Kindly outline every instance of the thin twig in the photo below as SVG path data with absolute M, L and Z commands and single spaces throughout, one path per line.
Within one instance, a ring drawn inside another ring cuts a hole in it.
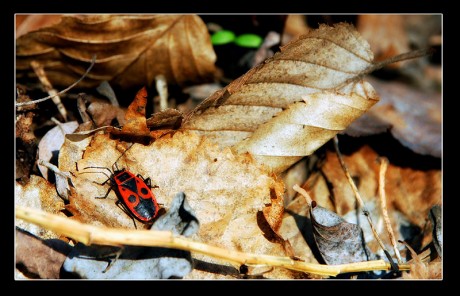
M 61 98 L 57 94 L 57 90 L 53 88 L 52 84 L 51 83 L 46 75 L 43 65 L 38 62 L 34 60 L 30 63 L 35 73 L 43 85 L 45 89 L 51 97 L 57 108 L 59 112 L 63 117 L 66 122 L 67 120 L 67 112 L 64 105 L 62 103 Z
M 81 78 L 65 89 L 53 95 L 48 96 L 37 100 L 27 102 L 17 103 L 16 104 L 17 107 L 39 103 L 47 100 L 56 96 L 59 96 L 63 94 L 74 87 L 85 78 L 90 71 L 94 65 L 96 60 L 96 55 L 93 55 L 90 66 L 88 68 Z
M 179 249 L 202 254 L 221 259 L 234 264 L 257 265 L 263 265 L 277 267 L 325 276 L 335 276 L 341 273 L 370 271 L 379 270 L 389 270 L 393 267 L 383 260 L 378 260 L 346 264 L 338 265 L 326 265 L 309 263 L 287 257 L 273 256 L 269 255 L 245 253 L 221 248 L 192 240 L 179 235 L 175 235 L 169 231 L 135 230 L 118 229 L 84 224 L 69 218 L 49 213 L 36 209 L 19 206 L 16 206 L 16 217 L 18 218 L 74 239 L 87 245 L 95 244 L 102 245 L 112 245 L 116 246 L 125 245 L 159 247 Z M 403 265 L 399 267 L 404 270 L 410 270 L 410 265 Z
M 335 149 L 339 159 L 339 161 L 351 186 L 359 205 L 367 219 L 374 236 L 390 263 L 393 268 L 393 270 L 398 271 L 398 266 L 394 262 L 389 253 L 386 249 L 376 230 L 371 218 L 370 213 L 365 206 L 363 201 L 355 184 L 344 161 L 338 145 L 338 138 L 336 135 L 333 140 Z
M 388 213 L 387 205 L 386 201 L 385 184 L 385 175 L 388 165 L 388 159 L 384 157 L 381 157 L 380 160 L 379 183 L 379 189 L 380 203 L 383 216 L 386 228 L 391 242 L 396 256 L 399 264 L 403 264 L 399 251 L 397 247 L 396 241 Z

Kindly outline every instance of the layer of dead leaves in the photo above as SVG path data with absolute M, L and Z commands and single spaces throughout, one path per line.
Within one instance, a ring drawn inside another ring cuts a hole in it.
M 193 239 L 228 249 L 251 253 L 298 257 L 307 262 L 338 263 L 318 254 L 318 243 L 312 233 L 312 223 L 324 223 L 318 218 L 314 221 L 304 200 L 291 191 L 292 183 L 303 184 L 318 205 L 334 214 L 342 222 L 351 223 L 358 234 L 362 228 L 365 243 L 373 255 L 383 257 L 378 245 L 356 206 L 356 200 L 334 152 L 326 151 L 321 167 L 312 166 L 316 151 L 337 134 L 343 132 L 356 135 L 377 133 L 362 126 L 363 118 L 380 128 L 377 132 L 389 129 L 403 143 L 416 152 L 440 157 L 440 102 L 415 95 L 402 103 L 401 94 L 388 95 L 386 85 L 363 80 L 362 75 L 374 65 L 374 53 L 380 59 L 406 50 L 403 42 L 376 49 L 350 24 L 323 25 L 316 30 L 301 29 L 302 35 L 282 47 L 281 51 L 209 97 L 187 114 L 171 109 L 147 117 L 146 108 L 148 95 L 144 86 L 150 86 L 158 73 L 165 75 L 168 83 L 181 86 L 206 81 L 215 74 L 215 57 L 205 24 L 196 15 L 104 16 L 71 16 L 53 19 L 53 24 L 19 33 L 17 41 L 17 78 L 24 81 L 34 79 L 29 64 L 34 59 L 45 65 L 46 73 L 55 86 L 67 86 L 77 80 L 86 69 L 93 54 L 97 54 L 96 65 L 80 87 L 93 87 L 104 81 L 123 87 L 140 89 L 129 107 L 125 109 L 93 102 L 86 110 L 79 109 L 83 121 L 76 130 L 74 124 L 56 129 L 42 139 L 39 157 L 48 161 L 58 151 L 58 169 L 71 175 L 67 188 L 56 191 L 54 184 L 33 174 L 25 184 L 16 183 L 16 203 L 38 208 L 89 224 L 123 228 L 150 228 L 134 221 L 115 203 L 117 198 L 113 191 L 106 199 L 94 199 L 107 193 L 108 185 L 99 185 L 108 178 L 93 166 L 111 168 L 114 164 L 151 179 L 155 194 L 164 214 L 176 193 L 183 192 L 201 225 Z M 441 170 L 422 171 L 390 164 L 386 177 L 386 188 L 393 229 L 400 240 L 413 239 L 402 231 L 409 226 L 421 229 L 419 243 L 423 248 L 433 240 L 428 217 L 431 207 L 442 204 Z M 378 154 L 365 145 L 345 160 L 388 248 L 392 249 L 381 220 L 378 198 Z M 195 255 L 196 267 L 185 279 L 234 278 L 239 274 L 235 267 L 223 261 Z M 30 132 L 32 113 L 19 114 L 17 137 L 26 142 L 35 141 Z M 265 278 L 304 278 L 312 276 L 280 269 L 262 271 Z M 67 239 L 18 221 L 16 226 L 44 239 Z M 413 270 L 402 278 L 438 278 L 440 266 L 436 265 L 433 270 L 420 274 Z M 374 31 L 381 20 L 367 20 L 362 16 L 359 32 Z M 28 272 L 43 278 L 54 278 L 56 270 L 40 273 L 33 263 Z M 381 35 L 404 35 L 399 26 Z M 123 127 L 109 126 L 116 117 Z M 408 105 L 420 106 L 420 113 L 414 113 Z M 17 238 L 22 247 L 26 238 L 19 234 Z M 423 264 L 412 254 L 416 265 Z M 400 251 L 405 253 L 405 245 L 400 245 Z M 44 178 L 48 173 L 40 166 Z M 20 263 L 28 261 L 19 255 Z M 394 23 L 403 21 L 397 17 Z

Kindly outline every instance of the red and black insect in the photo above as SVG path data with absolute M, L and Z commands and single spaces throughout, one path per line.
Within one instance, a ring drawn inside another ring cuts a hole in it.
M 84 168 L 86 169 L 93 168 L 100 169 L 104 169 L 111 173 L 110 175 L 103 171 L 90 173 L 100 173 L 105 175 L 108 179 L 101 183 L 94 182 L 104 186 L 108 181 L 110 184 L 110 188 L 104 196 L 95 198 L 106 198 L 112 189 L 114 190 L 118 198 L 117 204 L 121 202 L 124 209 L 129 215 L 144 223 L 151 223 L 156 217 L 158 215 L 159 207 L 154 194 L 151 189 L 158 186 L 151 187 L 151 178 L 144 179 L 140 174 L 136 175 L 124 168 L 122 169 L 118 169 L 116 162 L 112 166 L 112 170 L 106 167 L 101 167 L 93 166 Z

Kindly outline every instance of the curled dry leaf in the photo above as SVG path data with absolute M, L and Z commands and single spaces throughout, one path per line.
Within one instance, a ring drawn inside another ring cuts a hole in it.
M 367 261 L 377 259 L 375 255 L 368 249 L 365 243 L 361 227 L 357 224 L 349 223 L 335 213 L 317 205 L 317 206 L 310 208 L 310 215 L 312 222 L 314 237 L 322 257 L 326 263 L 332 265 Z
M 284 255 L 284 250 L 278 242 L 274 233 L 278 230 L 281 223 L 284 187 L 281 181 L 264 171 L 249 158 L 243 155 L 234 155 L 228 148 L 223 150 L 193 132 L 179 131 L 174 134 L 163 137 L 147 146 L 135 144 L 118 160 L 118 168 L 125 167 L 132 172 L 152 179 L 152 184 L 159 187 L 153 189 L 159 204 L 168 205 L 177 191 L 185 192 L 189 203 L 200 223 L 200 231 L 192 238 L 214 245 L 244 252 L 263 254 Z M 90 166 L 111 167 L 124 150 L 118 152 L 117 147 L 118 141 L 110 139 L 108 135 L 96 134 L 82 155 L 79 149 L 72 148 L 79 144 L 66 139 L 63 149 L 69 153 L 77 153 L 60 162 L 74 174 L 72 181 L 75 187 L 75 194 L 70 199 L 69 211 L 74 214 L 74 218 L 86 223 L 115 227 L 134 228 L 133 220 L 115 204 L 116 196 L 112 191 L 106 199 L 95 199 L 96 196 L 102 196 L 108 191 L 108 185 L 103 186 L 96 184 L 105 181 L 106 176 L 99 173 L 83 173 L 87 171 L 101 171 L 96 169 L 83 169 Z M 76 167 L 71 161 L 78 158 Z M 205 261 L 214 260 L 205 257 Z
M 183 128 L 197 131 L 224 147 L 231 146 L 240 153 L 249 152 L 260 162 L 276 173 L 281 172 L 303 157 L 311 154 L 365 112 L 378 101 L 378 97 L 371 85 L 358 78 L 373 67 L 373 55 L 368 44 L 351 25 L 341 23 L 333 27 L 323 26 L 300 37 L 281 48 L 281 52 L 252 69 L 223 89 L 210 96 L 193 110 L 186 119 Z
M 21 35 L 16 41 L 16 63 L 18 80 L 34 74 L 30 68 L 30 61 L 35 59 L 44 65 L 48 78 L 54 86 L 68 86 L 80 78 L 90 63 L 93 55 L 97 55 L 96 63 L 86 79 L 78 85 L 82 87 L 95 87 L 105 80 L 124 88 L 136 86 L 151 85 L 156 75 L 162 74 L 170 84 L 186 85 L 190 83 L 210 80 L 215 70 L 214 62 L 216 58 L 206 26 L 198 15 L 166 15 L 69 15 L 63 16 L 60 23 Z
M 88 106 L 87 110 L 93 120 L 96 127 L 107 126 L 112 124 L 115 119 L 117 120 L 119 125 L 125 125 L 125 118 L 124 120 L 126 110 L 124 108 L 118 107 L 108 103 L 99 101 L 94 101 Z

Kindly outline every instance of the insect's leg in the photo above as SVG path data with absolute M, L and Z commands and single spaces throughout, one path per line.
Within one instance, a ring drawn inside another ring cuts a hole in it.
M 122 253 L 124 248 L 124 246 L 121 246 L 119 250 L 107 256 L 108 257 L 112 255 L 115 255 L 115 257 L 112 261 L 109 257 L 108 260 L 108 264 L 106 268 L 102 271 L 102 273 L 106 273 L 110 268 L 118 259 Z
M 115 202 L 117 206 L 123 210 L 132 220 L 135 227 L 135 229 L 137 229 L 137 225 L 135 220 L 132 215 L 128 210 L 124 204 L 119 200 L 118 200 Z M 120 205 L 121 203 L 121 207 Z
M 100 183 L 95 181 L 91 181 L 94 183 L 100 185 L 105 185 L 109 180 L 110 182 L 110 178 L 106 179 L 104 182 Z
M 110 187 L 104 196 L 94 197 L 97 199 L 103 199 L 107 198 L 108 195 L 112 189 L 112 187 Z

